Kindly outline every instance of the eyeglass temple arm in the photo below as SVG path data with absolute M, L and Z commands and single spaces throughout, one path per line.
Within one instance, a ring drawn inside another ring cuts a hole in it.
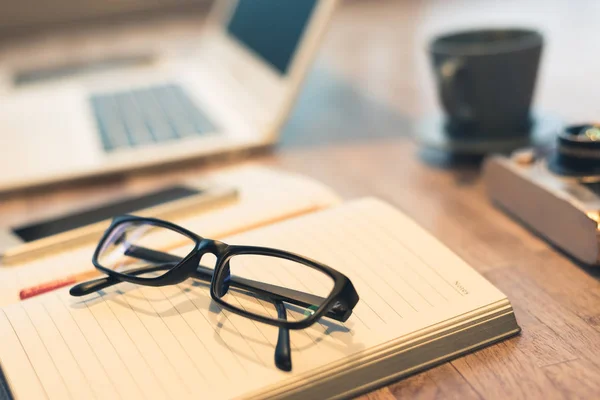
M 239 277 L 233 277 L 229 284 L 246 290 L 253 290 L 259 294 L 266 295 L 273 299 L 294 304 L 306 308 L 322 304 L 325 300 L 324 298 L 304 292 L 266 283 Z M 126 251 L 126 255 L 156 263 L 161 262 L 167 263 L 180 262 L 183 258 L 171 254 L 158 251 L 139 246 L 130 245 Z M 326 316 L 335 320 L 344 322 L 349 316 L 347 310 L 338 306 L 333 309 L 327 311 Z M 197 279 L 210 282 L 213 274 L 213 270 L 199 265 L 194 276 Z
M 106 288 L 121 282 L 121 280 L 112 276 L 107 276 L 105 277 L 88 281 L 78 284 L 72 287 L 69 292 L 72 295 L 77 297 L 86 295 Z M 147 266 L 128 271 L 129 274 L 136 275 L 170 269 L 173 265 L 172 261 L 171 263 L 164 264 L 152 267 Z
M 291 351 L 289 329 L 280 326 L 278 336 L 278 340 L 276 345 L 274 357 L 276 366 L 280 369 L 288 372 L 292 370 Z M 272 301 L 276 308 L 279 320 L 287 320 L 287 313 L 283 302 L 276 300 Z

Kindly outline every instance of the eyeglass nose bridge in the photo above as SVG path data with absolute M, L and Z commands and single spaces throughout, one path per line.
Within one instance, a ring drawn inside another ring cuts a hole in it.
M 203 239 L 198 246 L 198 254 L 200 255 L 200 259 L 207 254 L 213 254 L 217 259 L 213 279 L 213 283 L 215 287 L 216 296 L 221 297 L 228 293 L 230 283 L 230 271 L 228 258 L 225 260 L 223 268 L 217 268 L 220 263 L 220 260 L 226 255 L 228 245 L 220 241 L 209 239 Z
M 215 285 L 215 290 L 218 297 L 220 298 L 226 295 L 229 289 L 230 285 L 231 278 L 229 260 L 226 260 L 223 266 L 223 268 L 218 271 L 214 281 Z
M 208 253 L 215 255 L 217 257 L 224 254 L 228 245 L 222 242 L 216 240 L 208 239 L 202 239 L 199 243 L 197 248 L 197 252 L 202 256 Z

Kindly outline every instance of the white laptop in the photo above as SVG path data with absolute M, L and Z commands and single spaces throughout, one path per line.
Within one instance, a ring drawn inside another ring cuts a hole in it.
M 0 192 L 59 181 L 114 173 L 181 160 L 231 152 L 270 144 L 276 141 L 279 129 L 288 116 L 302 80 L 313 58 L 338 0 L 310 0 L 292 1 L 270 0 L 222 0 L 215 3 L 194 54 L 179 57 L 167 56 L 146 64 L 106 68 L 83 74 L 60 74 L 56 76 L 14 75 L 14 71 L 0 70 L 0 81 L 12 83 L 0 89 Z

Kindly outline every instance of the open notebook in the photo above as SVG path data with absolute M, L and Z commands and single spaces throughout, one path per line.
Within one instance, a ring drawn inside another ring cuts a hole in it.
M 519 331 L 510 303 L 503 294 L 429 234 L 394 208 L 376 199 L 361 199 L 271 224 L 223 239 L 227 243 L 269 246 L 291 251 L 319 260 L 348 275 L 361 298 L 351 317 L 344 324 L 325 319 L 307 329 L 291 332 L 293 371 L 288 373 L 277 370 L 273 362 L 273 349 L 279 333 L 276 328 L 249 320 L 221 309 L 211 302 L 206 286 L 190 281 L 176 286 L 153 288 L 121 284 L 82 299 L 70 297 L 67 290 L 57 291 L 0 308 L 0 360 L 9 389 L 15 398 L 257 398 L 317 398 L 340 397 L 357 394 L 515 334 Z

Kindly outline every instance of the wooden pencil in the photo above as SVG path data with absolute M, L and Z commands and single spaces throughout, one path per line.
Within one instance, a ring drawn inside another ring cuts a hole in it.
M 55 290 L 63 287 L 81 282 L 101 275 L 101 273 L 96 270 L 91 270 L 75 274 L 62 278 L 40 284 L 27 288 L 22 289 L 19 293 L 20 300 L 23 300 Z

